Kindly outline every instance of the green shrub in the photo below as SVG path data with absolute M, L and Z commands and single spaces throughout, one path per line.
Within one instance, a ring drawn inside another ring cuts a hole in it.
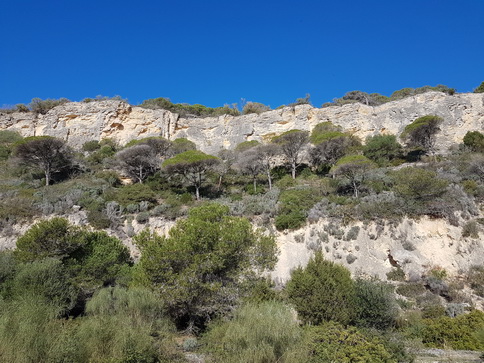
M 73 325 L 67 320 L 59 320 L 55 318 L 59 315 L 59 308 L 33 297 L 28 299 L 21 299 L 10 302 L 0 302 L 0 360 L 6 362 L 80 362 L 79 358 L 75 353 L 76 340 L 69 337 L 69 328 Z M 74 354 L 69 354 L 70 349 L 74 350 Z
M 421 283 L 414 282 L 410 282 L 408 283 L 402 284 L 397 287 L 396 290 L 397 293 L 406 297 L 414 298 L 422 294 L 426 291 L 424 285 Z
M 87 159 L 87 161 L 93 164 L 101 164 L 105 161 L 104 160 L 114 156 L 115 152 L 116 152 L 116 148 L 114 145 L 108 144 L 104 144 L 100 141 L 100 148 L 91 152 Z
M 439 178 L 435 172 L 421 168 L 415 167 L 407 167 L 399 170 L 393 174 L 394 184 L 394 190 L 400 195 L 405 198 L 411 198 L 417 200 L 431 200 L 443 194 L 449 184 L 447 180 Z
M 196 144 L 193 142 L 185 138 L 178 138 L 172 141 L 172 150 L 174 154 L 178 154 L 191 150 L 196 150 Z
M 71 101 L 65 98 L 55 99 L 47 99 L 43 100 L 39 98 L 32 98 L 31 103 L 30 102 L 29 107 L 31 111 L 36 113 L 45 114 L 50 110 L 55 107 L 64 104 Z
M 462 237 L 470 237 L 475 239 L 479 237 L 479 227 L 476 221 L 470 221 L 465 223 L 462 229 Z
M 351 278 L 350 272 L 342 266 L 329 261 L 324 260 L 322 253 L 316 252 L 314 258 L 311 258 L 305 268 L 299 267 L 292 272 L 291 277 L 286 286 L 286 292 L 289 299 L 294 305 L 301 320 L 307 323 L 316 324 L 326 321 L 335 321 L 346 324 L 353 320 L 355 316 L 355 296 L 354 283 Z
M 94 228 L 100 230 L 106 229 L 110 227 L 111 225 L 111 221 L 104 211 L 96 209 L 91 209 L 87 210 L 87 219 L 89 224 Z
M 484 93 L 484 82 L 483 82 L 472 92 L 477 93 Z
M 9 130 L 0 130 L 0 144 L 3 145 L 11 145 L 16 143 L 23 139 L 23 138 L 18 132 Z
M 20 261 L 29 262 L 40 260 L 48 257 L 60 259 L 64 265 L 75 277 L 77 285 L 84 288 L 91 288 L 115 282 L 118 277 L 123 276 L 131 261 L 128 249 L 117 238 L 108 236 L 106 232 L 90 232 L 70 225 L 64 218 L 54 218 L 47 221 L 43 221 L 36 224 L 17 240 L 17 248 L 14 253 Z
M 399 267 L 395 268 L 394 267 L 391 271 L 386 274 L 387 279 L 393 281 L 398 281 L 402 282 L 405 281 L 406 276 L 405 275 L 404 271 Z
M 284 361 L 286 352 L 292 348 L 299 342 L 302 331 L 294 317 L 290 308 L 280 302 L 269 301 L 258 304 L 247 304 L 236 311 L 233 319 L 227 322 L 222 322 L 214 325 L 204 337 L 205 344 L 215 362 L 222 362 L 273 363 Z
M 242 112 L 243 115 L 254 113 L 259 114 L 271 110 L 271 108 L 261 103 L 256 102 L 252 102 L 248 101 L 244 106 Z
M 225 105 L 222 107 L 212 108 L 199 104 L 189 105 L 191 104 L 182 103 L 174 104 L 167 98 L 160 97 L 158 98 L 145 100 L 138 106 L 151 109 L 164 109 L 179 114 L 183 117 L 190 116 L 200 116 L 204 117 L 213 116 L 219 116 L 227 114 L 235 116 L 241 114 L 240 113 L 235 105 Z
M 286 214 L 281 214 L 275 217 L 275 225 L 276 229 L 280 231 L 288 229 L 297 229 L 303 226 L 306 220 L 306 215 L 301 211 L 293 211 L 295 212 L 290 212 Z
M 47 305 L 51 305 L 57 307 L 59 313 L 66 313 L 74 307 L 77 299 L 78 291 L 72 284 L 70 280 L 70 273 L 63 265 L 61 261 L 50 258 L 19 265 L 17 273 L 13 279 L 11 292 L 13 297 L 17 299 L 23 298 L 41 301 Z
M 24 234 L 17 239 L 17 248 L 14 253 L 18 260 L 24 262 L 30 262 L 48 257 L 59 258 L 64 258 L 77 249 L 79 243 L 75 240 L 73 231 L 74 227 L 70 226 L 68 220 L 61 218 L 52 218 L 51 220 L 43 221 L 34 225 Z
M 482 265 L 479 266 L 475 265 L 470 268 L 467 275 L 467 282 L 477 295 L 484 297 L 484 266 Z
M 159 296 L 148 290 L 140 289 L 105 288 L 99 291 L 88 303 L 86 308 L 87 316 L 80 321 L 76 336 L 79 343 L 79 354 L 84 362 L 173 362 L 182 361 L 180 355 L 176 353 L 173 338 L 174 328 L 165 315 L 161 305 Z
M 156 203 L 157 199 L 156 193 L 151 190 L 148 185 L 138 183 L 134 184 L 128 185 L 115 189 L 106 192 L 105 197 L 106 200 L 112 200 L 117 202 L 121 205 L 125 207 L 130 204 L 136 204 L 141 202 L 146 201 L 152 204 Z
M 446 314 L 446 308 L 441 305 L 427 305 L 429 306 L 424 306 L 422 309 L 422 318 L 427 319 L 434 319 L 444 317 Z
M 289 229 L 296 229 L 302 226 L 305 222 L 309 209 L 319 200 L 319 192 L 311 188 L 306 189 L 292 189 L 283 191 L 280 195 L 279 202 L 278 214 L 275 221 L 276 227 L 278 230 Z
M 374 328 L 380 330 L 392 328 L 395 324 L 398 313 L 397 305 L 393 293 L 394 288 L 390 285 L 376 280 L 369 280 L 357 279 L 355 282 L 355 301 L 356 315 L 355 322 L 357 326 L 368 328 Z
M 454 318 L 446 317 L 442 317 L 435 319 L 428 319 L 424 320 L 425 326 L 422 337 L 422 341 L 426 346 L 436 348 L 447 348 L 463 350 L 480 350 L 484 349 L 484 341 L 479 341 L 474 334 L 480 329 L 484 328 L 484 312 L 475 310 L 467 314 L 460 315 Z
M 484 135 L 478 131 L 468 131 L 464 137 L 463 140 L 464 145 L 474 152 L 484 152 Z
M 345 328 L 343 325 L 333 322 L 328 322 L 319 326 L 307 327 L 305 333 L 303 342 L 298 349 L 288 354 L 287 363 L 298 362 L 316 363 L 319 362 L 367 362 L 378 363 L 395 362 L 397 361 L 386 348 L 384 340 L 378 337 L 367 334 L 354 327 L 349 327 Z
M 191 330 L 201 327 L 211 318 L 221 315 L 234 306 L 247 292 L 248 288 L 257 276 L 266 269 L 271 269 L 275 265 L 277 248 L 273 238 L 254 231 L 248 220 L 228 215 L 228 207 L 215 204 L 206 204 L 190 210 L 188 218 L 179 221 L 170 230 L 168 238 L 144 230 L 133 239 L 142 251 L 135 280 L 140 283 L 160 291 L 169 314 L 181 325 Z
M 97 150 L 101 148 L 100 142 L 96 140 L 92 140 L 84 143 L 82 147 L 82 150 L 88 152 L 92 152 Z
M 310 136 L 310 140 L 313 145 L 317 145 L 325 141 L 335 138 L 347 136 L 342 132 L 342 128 L 333 124 L 332 122 L 328 121 L 329 122 L 318 123 L 313 129 Z
M 401 157 L 402 155 L 402 146 L 398 143 L 395 135 L 375 135 L 377 136 L 368 137 L 365 144 L 364 149 L 364 155 L 371 160 L 375 162 L 380 166 L 389 165 L 392 161 Z
M 148 222 L 150 216 L 148 212 L 140 212 L 142 213 L 137 214 L 136 219 L 137 222 L 141 224 L 144 224 Z

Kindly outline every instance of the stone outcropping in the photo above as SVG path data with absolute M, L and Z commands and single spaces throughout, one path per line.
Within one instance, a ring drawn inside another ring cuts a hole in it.
M 384 222 L 365 224 L 361 222 L 346 226 L 338 225 L 328 230 L 327 226 L 331 224 L 331 220 L 321 219 L 316 223 L 309 224 L 299 230 L 277 234 L 277 240 L 281 253 L 277 264 L 272 276 L 278 281 L 282 283 L 289 279 L 291 270 L 299 266 L 305 266 L 315 250 L 322 250 L 326 259 L 345 265 L 354 274 L 376 275 L 385 281 L 387 273 L 398 267 L 402 269 L 409 280 L 417 279 L 433 268 L 443 268 L 453 277 L 475 265 L 481 265 L 484 252 L 484 244 L 480 238 L 462 237 L 462 227 L 451 225 L 447 220 L 424 217 L 419 220 L 405 219 L 397 224 Z
M 328 121 L 340 126 L 364 140 L 368 136 L 382 133 L 400 134 L 406 126 L 418 117 L 431 114 L 441 116 L 444 120 L 437 138 L 437 147 L 439 151 L 446 151 L 451 146 L 460 142 L 467 131 L 484 130 L 484 94 L 457 94 L 452 96 L 438 92 L 430 92 L 373 107 L 358 103 L 319 109 L 308 105 L 289 107 L 262 113 L 238 116 L 200 117 L 183 117 L 165 110 L 153 110 L 132 106 L 122 101 L 107 100 L 88 103 L 72 102 L 57 106 L 44 115 L 36 115 L 32 113 L 20 113 L 0 114 L 0 129 L 16 130 L 24 136 L 35 136 L 48 135 L 62 138 L 75 147 L 81 147 L 85 141 L 111 138 L 122 144 L 134 139 L 152 136 L 162 136 L 171 140 L 176 138 L 185 137 L 197 144 L 198 148 L 207 153 L 215 154 L 223 148 L 234 148 L 239 142 L 254 140 L 263 141 L 292 129 L 310 130 L 318 123 Z

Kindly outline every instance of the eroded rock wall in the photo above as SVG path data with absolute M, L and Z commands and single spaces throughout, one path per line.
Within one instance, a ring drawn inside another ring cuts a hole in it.
M 196 117 L 181 118 L 176 114 L 163 110 L 151 110 L 129 105 L 124 102 L 111 100 L 87 103 L 73 102 L 57 106 L 44 115 L 36 115 L 32 113 L 22 113 L 0 114 L 0 129 L 18 130 L 23 136 L 49 135 L 65 139 L 74 147 L 80 147 L 86 141 L 112 138 L 122 144 L 134 139 L 152 136 L 162 136 L 172 140 L 181 137 L 185 137 L 194 142 L 203 151 L 214 154 L 224 148 L 233 148 L 242 141 L 256 140 L 263 141 L 292 129 L 310 130 L 320 122 L 330 121 L 353 133 L 364 140 L 367 136 L 383 133 L 400 134 L 406 126 L 418 117 L 430 114 L 441 116 L 444 120 L 437 138 L 438 151 L 446 151 L 451 146 L 460 142 L 467 131 L 484 130 L 484 94 L 457 94 L 452 96 L 437 92 L 429 92 L 375 107 L 368 106 L 358 103 L 319 109 L 306 105 L 284 108 L 257 114 L 200 118 Z

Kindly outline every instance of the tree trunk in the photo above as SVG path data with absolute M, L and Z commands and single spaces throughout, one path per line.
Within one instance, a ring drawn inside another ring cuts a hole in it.
M 142 174 L 143 176 L 142 172 L 142 168 L 140 165 L 139 169 L 138 180 L 141 185 L 142 183 Z
M 253 181 L 254 194 L 256 194 L 257 190 L 256 187 L 257 189 L 257 185 L 256 176 L 255 178 L 254 176 Z
M 270 168 L 267 172 L 268 182 L 269 186 L 269 190 L 272 190 L 272 181 L 270 172 Z
M 44 185 L 49 186 L 50 182 L 50 168 L 46 168 L 45 171 L 45 178 L 46 184 Z
M 217 189 L 219 192 L 221 188 L 222 178 L 222 174 L 221 176 L 220 174 L 218 183 L 217 188 Z
M 296 164 L 294 161 L 292 164 L 292 178 L 295 179 L 296 177 Z
M 357 199 L 358 197 L 358 191 L 357 184 L 354 180 L 352 183 L 353 185 L 354 191 L 354 195 Z
M 196 190 L 196 199 L 197 201 L 200 200 L 199 190 L 199 186 L 197 185 L 195 186 Z

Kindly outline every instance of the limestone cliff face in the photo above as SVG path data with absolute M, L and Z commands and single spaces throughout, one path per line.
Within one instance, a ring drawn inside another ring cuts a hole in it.
M 355 274 L 362 273 L 370 276 L 375 275 L 384 280 L 387 273 L 397 266 L 401 268 L 410 280 L 419 277 L 433 268 L 442 267 L 452 276 L 468 270 L 472 265 L 481 265 L 484 252 L 484 244 L 481 238 L 462 237 L 462 227 L 450 225 L 447 220 L 424 217 L 419 220 L 405 219 L 396 225 L 384 222 L 365 224 L 361 222 L 346 226 L 338 225 L 330 229 L 326 228 L 332 222 L 323 218 L 298 230 L 285 233 L 277 233 L 277 241 L 281 252 L 276 268 L 272 274 L 276 280 L 283 282 L 289 279 L 291 269 L 305 265 L 316 249 L 320 249 L 327 259 L 344 265 Z
M 195 117 L 181 118 L 176 114 L 163 110 L 152 110 L 131 106 L 121 101 L 103 101 L 88 103 L 71 102 L 54 108 L 45 115 L 36 115 L 29 113 L 0 114 L 0 129 L 9 129 L 18 131 L 24 136 L 33 136 L 48 135 L 66 139 L 73 147 L 80 147 L 86 141 L 112 138 L 122 144 L 134 139 L 152 136 L 162 136 L 171 140 L 181 137 L 185 137 L 196 143 L 201 150 L 213 154 L 224 148 L 232 148 L 241 142 L 251 140 L 265 141 L 271 137 L 292 129 L 310 130 L 320 122 L 330 121 L 353 133 L 364 140 L 367 136 L 383 133 L 400 134 L 406 126 L 418 117 L 430 114 L 441 116 L 444 120 L 437 138 L 438 151 L 445 151 L 452 145 L 460 142 L 467 131 L 484 130 L 484 94 L 459 94 L 451 96 L 438 92 L 429 92 L 375 107 L 367 106 L 359 103 L 319 109 L 304 105 L 265 112 L 259 115 L 227 116 L 201 118 Z

